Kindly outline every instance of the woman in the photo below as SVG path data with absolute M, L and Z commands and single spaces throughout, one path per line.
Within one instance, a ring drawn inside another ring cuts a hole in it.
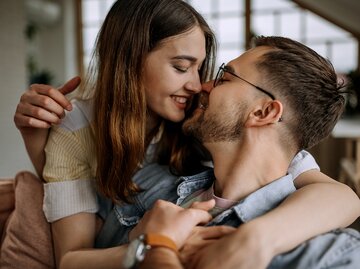
M 157 147 L 156 161 L 166 164 L 171 163 L 173 169 L 182 174 L 196 172 L 200 167 L 200 161 L 190 149 L 189 144 L 180 131 L 181 123 L 190 107 L 194 95 L 201 90 L 200 82 L 209 78 L 212 72 L 215 49 L 215 38 L 203 18 L 190 6 L 182 1 L 155 0 L 145 1 L 141 0 L 131 1 L 122 0 L 115 3 L 109 12 L 99 33 L 90 80 L 95 82 L 93 88 L 90 81 L 80 99 L 72 104 L 73 108 L 61 125 L 53 128 L 49 135 L 46 151 L 46 163 L 43 175 L 46 182 L 44 203 L 45 213 L 52 226 L 53 234 L 58 265 L 63 268 L 96 266 L 110 268 L 113 264 L 118 267 L 122 249 L 116 251 L 116 256 L 110 248 L 96 255 L 73 251 L 94 246 L 95 230 L 95 213 L 98 207 L 92 182 L 94 178 L 98 178 L 97 186 L 101 193 L 115 201 L 128 201 L 130 196 L 138 192 L 137 187 L 130 179 L 143 163 L 144 157 L 152 159 L 149 153 L 154 147 L 147 148 L 160 128 L 163 133 Z M 25 136 L 30 133 L 21 128 L 25 143 L 39 150 L 34 140 Z M 44 98 L 43 86 L 32 86 L 40 91 L 39 97 Z M 62 115 L 62 111 L 48 109 L 58 115 Z M 41 165 L 36 165 L 37 171 L 41 173 Z M 35 136 L 37 141 L 44 141 Z M 185 166 L 190 171 L 183 171 Z M 77 84 L 76 78 L 72 83 Z
M 149 178 L 154 180 L 156 175 L 169 176 L 169 182 L 174 179 L 167 168 L 177 174 L 192 174 L 201 169 L 202 154 L 194 144 L 180 132 L 181 124 L 187 113 L 191 113 L 191 102 L 195 94 L 201 90 L 201 84 L 212 75 L 215 49 L 215 40 L 211 31 L 201 16 L 182 0 L 118 0 L 110 10 L 99 33 L 95 55 L 96 65 L 91 78 L 95 83 L 93 88 L 88 83 L 82 99 L 74 102 L 72 111 L 62 120 L 62 124 L 51 129 L 46 148 L 46 164 L 42 175 L 46 179 L 44 205 L 45 213 L 52 226 L 57 261 L 61 268 L 119 268 L 126 246 L 93 250 L 96 233 L 96 211 L 106 220 L 98 239 L 104 248 L 113 244 L 105 236 L 109 221 L 120 221 L 111 211 L 113 206 L 108 203 L 101 203 L 100 212 L 93 184 L 95 178 L 98 192 L 116 202 L 132 202 L 132 196 L 142 190 L 133 182 L 132 177 L 140 174 L 144 182 Z M 335 183 L 324 175 L 314 170 L 306 171 L 314 166 L 304 165 L 310 157 L 306 154 L 298 156 L 297 166 L 290 169 L 302 171 L 297 180 L 297 186 L 302 187 L 282 210 L 265 219 L 269 225 L 276 226 L 280 216 L 284 218 L 299 207 L 305 208 L 294 223 L 312 223 L 293 238 L 300 242 L 314 234 L 348 224 L 356 218 L 356 209 L 342 210 L 343 218 L 339 218 L 337 211 L 345 204 L 357 202 L 354 194 L 348 188 Z M 58 123 L 64 111 L 70 105 L 62 94 L 45 85 L 33 85 L 31 90 L 23 95 L 15 116 L 15 122 L 22 134 L 26 145 L 38 172 L 42 171 L 44 158 L 43 151 L 48 129 L 33 128 Z M 79 82 L 75 79 L 62 88 L 65 92 L 72 89 Z M 317 226 L 311 222 L 314 212 L 322 213 Z M 337 204 L 329 205 L 327 201 L 337 195 Z M 286 250 L 286 242 L 280 247 Z M 287 227 L 291 232 L 295 226 Z M 39 123 L 32 127 L 31 122 Z M 332 223 L 327 222 L 329 218 L 333 219 Z M 326 185 L 323 191 L 320 185 Z

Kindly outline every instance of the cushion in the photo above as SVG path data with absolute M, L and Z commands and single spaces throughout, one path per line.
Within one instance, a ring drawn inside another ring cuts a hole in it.
M 17 268 L 34 268 L 38 269 L 47 268 L 55 268 L 55 262 L 53 250 L 50 225 L 46 220 L 42 210 L 43 198 L 43 184 L 36 176 L 29 172 L 21 172 L 15 176 L 15 209 L 12 214 L 8 219 L 7 225 L 4 231 L 4 237 L 0 252 L 0 269 Z
M 14 180 L 7 180 L 1 179 L 0 182 L 0 240 L 3 233 L 3 231 L 5 224 L 6 221 L 13 210 L 15 201 L 14 200 Z

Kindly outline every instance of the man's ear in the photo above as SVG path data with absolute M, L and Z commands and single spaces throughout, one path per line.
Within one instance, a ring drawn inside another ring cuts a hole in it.
M 249 115 L 248 119 L 245 124 L 245 126 L 249 127 L 250 126 L 261 126 L 276 123 L 280 121 L 282 116 L 283 111 L 283 107 L 282 103 L 278 100 L 274 100 L 265 103 L 261 106 L 257 106 Z

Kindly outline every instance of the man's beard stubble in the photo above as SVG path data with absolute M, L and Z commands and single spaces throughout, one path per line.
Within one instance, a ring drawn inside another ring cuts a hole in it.
M 206 110 L 201 110 L 201 112 L 194 113 L 190 118 L 185 121 L 182 128 L 185 135 L 192 136 L 197 139 L 202 143 L 223 142 L 228 142 L 238 140 L 243 132 L 244 122 L 244 111 L 246 111 L 246 104 L 242 103 L 222 114 L 218 113 L 212 113 L 208 115 L 204 115 Z

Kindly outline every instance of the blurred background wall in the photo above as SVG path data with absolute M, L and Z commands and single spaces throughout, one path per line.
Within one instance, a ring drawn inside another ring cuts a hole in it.
M 0 1 L 0 69 L 0 90 L 1 94 L 0 103 L 0 175 L 3 177 L 8 176 L 12 176 L 18 171 L 22 169 L 30 169 L 31 167 L 24 148 L 20 134 L 17 131 L 13 123 L 13 115 L 20 96 L 23 91 L 27 86 L 26 78 L 25 41 L 23 33 L 25 26 L 25 13 L 24 2 L 20 0 L 14 0 L 12 1 Z
M 0 1 L 0 128 L 0 177 L 13 177 L 19 170 L 29 170 L 34 171 L 25 150 L 22 139 L 13 122 L 13 116 L 21 94 L 28 88 L 30 82 L 29 71 L 30 57 L 32 57 L 38 73 L 50 74 L 52 85 L 58 85 L 74 75 L 78 74 L 76 53 L 77 49 L 76 42 L 76 18 L 75 13 L 76 2 L 72 0 L 50 1 L 47 12 L 43 1 L 23 0 Z M 34 30 L 29 29 L 29 24 L 37 25 Z M 34 31 L 33 36 L 29 39 L 29 32 Z

